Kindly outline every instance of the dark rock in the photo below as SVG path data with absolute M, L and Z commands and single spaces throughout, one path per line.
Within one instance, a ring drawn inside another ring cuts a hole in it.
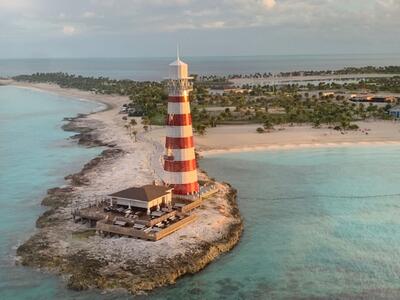
M 60 188 L 61 187 L 53 188 L 48 190 L 47 195 L 42 201 L 41 204 L 45 206 L 49 206 L 54 208 L 66 206 L 69 202 L 71 197 L 71 192 L 73 191 L 73 187 L 69 186 L 68 187 Z

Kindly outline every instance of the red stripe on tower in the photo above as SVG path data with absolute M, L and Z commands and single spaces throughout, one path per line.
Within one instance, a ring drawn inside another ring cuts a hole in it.
M 177 96 L 173 95 L 169 95 L 168 101 L 171 102 L 175 103 L 178 102 L 189 102 L 189 99 L 188 95 L 183 95 Z
M 166 137 L 166 148 L 169 149 L 182 149 L 193 148 L 194 146 L 194 142 L 193 137 L 179 138 L 180 137 L 176 138 Z
M 190 77 L 188 77 L 188 68 L 187 64 L 181 61 L 178 56 L 176 61 L 170 64 L 168 108 L 168 113 L 166 122 L 167 128 L 166 145 L 166 158 L 164 164 L 164 171 L 165 173 L 164 182 L 174 187 L 173 193 L 179 195 L 187 195 L 199 192 L 199 186 L 197 176 L 197 167 L 194 150 L 194 145 L 192 125 L 192 119 L 190 111 L 189 97 L 189 93 L 191 89 Z
M 164 169 L 167 171 L 172 172 L 179 172 L 183 171 L 185 172 L 189 171 L 193 171 L 197 169 L 197 166 L 196 159 L 192 159 L 194 160 L 178 161 L 170 161 L 166 160 L 164 165 Z
M 167 127 L 168 126 L 183 126 L 192 125 L 192 119 L 191 114 L 168 114 L 166 122 Z
M 186 195 L 190 193 L 190 191 L 197 191 L 199 190 L 199 186 L 198 182 L 194 182 L 196 183 L 182 184 L 175 184 L 174 187 L 174 194 L 181 195 Z

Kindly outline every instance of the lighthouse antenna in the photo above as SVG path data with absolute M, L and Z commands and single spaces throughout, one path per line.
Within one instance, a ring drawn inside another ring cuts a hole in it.
M 179 43 L 177 43 L 177 60 L 180 60 L 179 51 Z

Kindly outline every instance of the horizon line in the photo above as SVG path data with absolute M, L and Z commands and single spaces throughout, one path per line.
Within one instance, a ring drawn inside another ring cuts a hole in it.
M 351 53 L 347 52 L 343 53 L 329 53 L 299 54 L 259 54 L 237 55 L 186 55 L 182 57 L 189 58 L 221 58 L 250 57 L 265 57 L 269 56 L 273 57 L 286 56 L 319 56 L 352 55 L 400 55 L 400 51 L 398 52 L 377 52 Z M 173 55 L 169 56 L 90 56 L 92 57 L 84 56 L 60 56 L 50 57 L 52 56 L 44 57 L 0 57 L 0 60 L 25 60 L 30 59 L 34 60 L 36 59 L 40 60 L 47 59 L 134 59 L 145 59 L 166 58 L 170 59 L 176 57 Z

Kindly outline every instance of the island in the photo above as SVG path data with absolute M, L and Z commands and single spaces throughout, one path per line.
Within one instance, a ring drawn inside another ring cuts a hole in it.
M 199 171 L 199 182 L 216 186 L 218 192 L 207 198 L 195 212 L 196 218 L 191 224 L 157 241 L 150 241 L 116 235 L 103 237 L 87 220 L 76 220 L 74 212 L 86 207 L 95 207 L 104 202 L 106 196 L 133 186 L 142 186 L 158 180 L 162 171 L 160 158 L 164 156 L 165 122 L 167 112 L 166 82 L 140 82 L 102 78 L 91 78 L 60 73 L 39 73 L 17 76 L 2 83 L 54 92 L 71 97 L 87 99 L 103 103 L 108 107 L 100 112 L 66 119 L 65 130 L 78 133 L 71 138 L 86 147 L 104 147 L 103 152 L 84 166 L 80 172 L 66 176 L 67 185 L 49 190 L 42 203 L 50 208 L 37 221 L 38 232 L 16 250 L 21 264 L 66 275 L 67 285 L 74 289 L 97 288 L 107 290 L 123 288 L 135 294 L 173 283 L 181 276 L 199 271 L 221 254 L 230 250 L 238 243 L 243 230 L 243 223 L 236 201 L 236 190 L 227 183 L 217 182 L 203 171 Z M 260 77 L 270 82 L 259 85 L 259 75 L 237 76 L 194 76 L 194 88 L 191 94 L 193 127 L 196 135 L 197 157 L 221 152 L 266 149 L 289 149 L 295 147 L 313 147 L 379 143 L 400 143 L 400 137 L 395 113 L 398 101 L 398 68 L 364 68 L 333 71 L 289 74 L 299 81 L 294 83 L 285 81 L 276 84 L 275 77 L 266 73 Z M 280 74 L 280 78 L 288 78 L 288 74 Z M 343 83 L 344 77 L 330 77 L 348 75 Z
M 66 96 L 99 101 L 107 106 L 105 110 L 91 114 L 67 119 L 64 130 L 78 133 L 71 138 L 86 147 L 104 147 L 102 153 L 86 164 L 80 172 L 66 176 L 67 185 L 49 190 L 42 204 L 50 208 L 37 221 L 37 230 L 34 235 L 17 249 L 19 264 L 65 275 L 68 287 L 77 290 L 96 288 L 104 290 L 124 289 L 134 294 L 173 283 L 181 276 L 198 272 L 222 253 L 229 251 L 238 243 L 244 226 L 236 202 L 236 191 L 229 184 L 216 182 L 208 177 L 205 172 L 199 172 L 199 181 L 210 182 L 218 187 L 218 193 L 208 198 L 196 212 L 196 219 L 191 224 L 158 241 L 150 241 L 125 237 L 104 237 L 96 233 L 96 228 L 74 220 L 73 213 L 77 208 L 93 206 L 110 193 L 135 185 L 139 186 L 153 182 L 160 167 L 159 160 L 164 150 L 163 145 L 148 137 L 147 129 L 138 129 L 136 140 L 132 138 L 131 132 L 125 127 L 126 121 L 119 112 L 122 106 L 130 101 L 125 96 L 103 95 L 72 89 L 64 89 L 49 83 L 35 84 L 18 83 L 9 81 L 8 84 L 40 89 L 44 91 L 58 93 Z M 153 126 L 151 131 L 164 130 Z

